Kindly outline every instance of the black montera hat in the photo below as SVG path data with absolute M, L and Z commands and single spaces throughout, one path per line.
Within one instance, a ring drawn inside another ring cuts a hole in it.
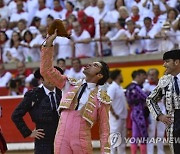
M 163 56 L 163 60 L 172 59 L 180 59 L 180 51 L 178 48 L 177 50 L 173 50 L 165 52 Z
M 43 78 L 41 74 L 40 73 L 40 68 L 38 68 L 34 73 L 34 77 L 37 79 Z M 62 69 L 56 66 L 53 67 L 56 68 L 62 75 L 64 73 Z

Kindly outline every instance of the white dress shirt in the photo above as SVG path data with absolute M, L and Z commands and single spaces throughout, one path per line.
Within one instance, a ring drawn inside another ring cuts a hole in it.
M 96 88 L 96 83 L 87 83 L 87 86 L 84 92 L 83 93 L 81 98 L 80 98 L 78 110 L 81 110 L 83 106 L 87 103 L 89 96 L 90 92 Z M 82 88 L 80 88 L 78 92 L 77 96 L 79 96 L 79 94 Z M 85 79 L 84 82 L 85 84 Z
M 57 105 L 56 94 L 55 96 L 56 92 L 55 87 L 53 91 L 51 91 L 44 86 L 43 87 L 45 92 L 48 97 L 49 95 L 50 102 L 51 100 L 51 96 L 50 92 L 54 92 L 53 97 L 54 95 L 54 99 L 56 103 L 56 108 L 57 110 Z M 53 106 L 51 102 L 51 107 L 53 110 Z

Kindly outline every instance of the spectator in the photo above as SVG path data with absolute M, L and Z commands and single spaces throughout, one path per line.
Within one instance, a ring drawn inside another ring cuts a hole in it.
M 25 84 L 26 78 L 27 78 L 32 74 L 32 70 L 31 69 L 27 69 L 25 65 L 26 64 L 22 62 L 18 62 L 16 65 L 17 70 L 14 76 L 14 79 L 17 80 L 18 88 L 19 93 L 22 94 L 23 94 L 23 93 L 25 89 Z
M 179 13 L 175 8 L 172 8 L 168 10 L 167 15 L 167 20 L 165 21 L 168 21 L 172 27 L 172 25 L 173 25 Z
M 96 18 L 96 14 L 98 14 L 97 0 L 89 0 L 90 4 L 87 8 L 84 9 L 84 11 L 86 15 L 94 18 L 95 20 Z
M 40 50 L 32 45 L 33 35 L 28 29 L 24 34 L 23 39 L 21 42 L 21 44 L 23 47 L 25 55 L 25 61 L 28 62 L 35 62 L 40 61 Z
M 82 28 L 79 22 L 74 22 L 73 24 L 73 28 L 71 37 L 74 42 L 75 47 L 74 49 L 74 53 L 75 57 L 93 57 L 94 54 L 91 49 L 91 45 L 88 43 L 91 41 L 91 37 L 88 31 L 82 29 Z
M 153 24 L 157 26 L 162 27 L 162 26 L 165 21 L 167 17 L 166 18 L 166 14 L 163 14 L 161 10 L 160 11 L 160 6 L 158 5 L 154 5 L 153 8 L 152 18 L 153 20 L 152 19 Z
M 0 0 L 0 19 L 4 19 L 3 18 L 8 20 L 9 16 L 9 10 L 7 6 L 7 5 L 4 4 L 4 0 Z
M 106 17 L 104 16 L 106 16 L 108 11 L 105 9 L 105 4 L 103 0 L 98 0 L 97 4 L 98 10 L 98 14 L 97 15 L 99 16 L 96 16 L 95 21 L 96 24 L 98 24 L 100 20 L 104 20 L 102 19 Z M 97 18 L 97 19 L 96 20 L 96 18 Z
M 137 35 L 139 31 L 139 29 L 135 28 L 135 23 L 130 19 L 128 20 L 126 20 L 127 27 L 126 34 L 128 38 L 127 37 L 127 41 L 129 48 L 129 50 L 130 54 L 134 55 L 137 54 L 141 54 L 143 49 L 142 50 L 142 45 L 140 40 L 138 39 Z
M 6 49 L 3 53 L 3 61 L 8 63 L 21 61 L 21 62 L 25 60 L 24 57 L 24 52 L 22 46 L 20 46 L 21 38 L 20 33 L 14 31 L 12 35 L 12 37 L 10 41 L 10 48 Z
M 47 24 L 46 20 L 48 15 L 50 14 L 50 9 L 48 8 L 46 8 L 46 0 L 38 0 L 39 10 L 36 11 L 35 16 L 40 18 L 41 20 L 41 24 L 42 26 L 46 26 Z
M 17 79 L 11 79 L 9 82 L 8 86 L 9 90 L 8 94 L 9 96 L 13 96 L 22 95 L 22 90 L 20 93 L 19 88 L 21 85 L 21 80 Z
M 73 14 L 72 14 L 68 16 L 67 21 L 67 26 L 68 24 L 67 28 L 67 32 L 68 30 L 70 33 L 73 28 L 73 22 L 77 21 L 77 17 Z
M 139 0 L 139 4 L 141 1 L 141 5 L 138 5 L 139 8 L 141 12 L 142 15 L 143 13 L 145 17 L 151 17 L 152 16 L 153 8 L 153 7 L 155 4 L 154 0 L 141 0 L 140 2 Z M 138 2 L 138 0 L 135 1 Z
M 110 31 L 110 27 L 109 27 L 108 23 L 107 23 L 103 21 L 101 21 L 100 24 L 100 35 L 99 35 L 94 39 L 93 40 L 97 42 L 97 46 L 98 50 L 97 48 L 98 51 L 97 56 L 111 56 L 112 54 L 111 46 L 111 42 L 109 41 L 109 37 L 110 39 L 113 35 L 113 33 L 114 32 Z
M 164 9 L 163 7 L 164 11 L 166 8 L 167 11 L 173 8 L 175 8 L 177 1 L 178 0 L 165 1 L 167 0 L 161 0 L 161 1 L 164 6 L 163 5 Z
M 17 13 L 12 14 L 12 16 L 10 18 L 10 27 L 12 28 L 16 27 L 18 21 L 22 19 L 24 19 L 26 22 L 27 24 L 29 13 L 28 15 L 28 11 L 27 13 L 23 8 L 23 1 L 21 0 L 17 0 L 16 5 L 17 9 Z
M 9 39 L 11 38 L 12 34 L 13 31 L 10 29 L 9 28 L 9 21 L 5 19 L 1 19 L 0 22 L 0 29 L 1 31 L 5 31 Z
M 49 14 L 49 16 L 48 14 L 46 21 L 47 19 L 46 23 L 47 21 L 47 27 L 48 27 L 53 23 L 54 19 L 54 17 L 53 16 Z
M 57 59 L 57 66 L 62 69 L 64 73 L 62 73 L 68 76 L 69 70 L 69 69 L 66 68 L 66 63 L 65 59 L 61 58 L 59 59 Z
M 84 68 L 81 66 L 81 62 L 79 58 L 75 58 L 71 60 L 71 62 L 72 68 L 69 70 L 68 77 L 73 78 L 77 80 L 85 78 L 85 75 L 83 73 Z
M 152 23 L 152 19 L 148 17 L 145 17 L 144 20 L 144 27 L 140 30 L 138 34 L 140 40 L 141 38 L 142 40 L 143 47 L 143 51 L 144 53 L 148 53 L 157 52 L 158 50 L 158 43 L 154 38 L 156 34 L 160 31 L 160 28 L 153 25 Z
M 94 38 L 95 32 L 95 25 L 94 18 L 86 15 L 86 13 L 82 10 L 78 12 L 78 20 L 81 26 L 82 30 L 84 30 L 88 31 L 92 38 L 93 36 Z
M 5 70 L 4 65 L 3 63 L 0 63 L 0 87 L 6 87 L 8 83 L 11 79 L 12 78 L 12 74 L 9 72 Z
M 26 64 L 22 62 L 18 62 L 16 65 L 17 72 L 15 74 L 15 78 L 19 78 L 24 79 L 29 76 L 32 72 L 32 70 L 31 69 L 27 69 L 25 65 Z
M 112 56 L 124 56 L 129 55 L 129 49 L 127 43 L 126 44 L 127 37 L 125 29 L 125 20 L 120 18 L 118 21 L 118 23 L 116 24 L 118 31 L 115 35 L 112 36 L 114 37 L 109 38 L 112 44 Z
M 131 10 L 132 16 L 131 14 L 131 19 L 135 24 L 137 28 L 139 28 L 143 27 L 143 18 L 144 18 L 143 14 L 141 14 L 140 15 L 138 6 L 132 6 Z
M 177 0 L 176 7 L 175 7 L 180 13 L 180 0 Z
M 115 4 L 115 9 L 111 11 L 108 12 L 106 18 L 105 16 L 104 21 L 109 23 L 111 28 L 112 28 L 116 27 L 116 23 L 117 23 L 119 18 L 120 18 L 119 8 L 122 6 L 124 6 L 124 1 L 122 0 L 116 0 L 114 6 Z M 115 32 L 117 32 L 116 30 Z
M 180 48 L 180 17 L 179 15 L 172 26 L 173 30 L 174 30 L 176 35 L 175 34 L 176 39 L 175 46 L 176 48 Z
M 118 12 L 119 10 L 120 18 L 121 18 L 125 20 L 129 17 L 129 14 L 127 8 L 125 6 L 121 6 L 120 8 L 119 6 Z
M 40 34 L 39 34 L 31 41 L 31 45 L 32 47 L 37 49 L 40 54 L 40 48 L 43 42 L 44 42 L 47 35 L 47 27 L 43 26 L 40 26 L 39 28 Z
M 41 18 L 40 18 L 36 16 L 35 16 L 32 21 L 31 26 L 36 27 L 38 30 L 41 25 Z
M 23 19 L 22 19 L 17 22 L 17 26 L 18 27 L 14 28 L 14 31 L 18 32 L 19 34 L 20 32 L 21 39 L 23 37 L 24 33 L 27 29 L 26 23 L 28 23 Z
M 76 16 L 77 16 L 77 12 L 75 11 L 74 10 L 74 4 L 72 2 L 68 1 L 66 3 L 66 10 L 67 10 L 65 15 L 66 19 L 72 14 Z
M 39 5 L 38 7 L 38 0 L 29 0 L 31 1 L 26 1 L 28 13 L 29 13 L 28 20 L 28 26 L 30 26 L 34 17 L 35 14 L 38 9 Z
M 63 20 L 66 19 L 65 13 L 66 15 L 66 9 L 64 9 L 61 5 L 59 0 L 55 0 L 53 1 L 54 7 L 54 8 L 55 9 L 51 10 L 51 14 L 55 19 L 59 19 Z
M 170 24 L 169 22 L 165 22 L 160 32 L 155 35 L 155 38 L 159 38 L 158 43 L 159 41 L 159 45 L 158 50 L 160 52 L 165 52 L 173 49 L 174 48 L 175 40 L 175 35 L 173 30 L 171 29 Z
M 5 52 L 7 48 L 11 47 L 10 46 L 10 42 L 7 35 L 4 31 L 0 31 L 0 54 L 1 52 L 0 57 L 0 62 L 2 62 L 3 61 L 4 63 L 3 57 L 3 52 Z
M 89 0 L 83 1 L 85 0 L 76 0 L 75 3 L 75 9 L 76 11 L 83 10 L 86 8 L 87 4 L 88 2 L 89 4 Z
M 115 8 L 115 1 L 117 0 L 110 0 L 112 1 L 107 0 L 103 0 L 105 4 L 105 10 L 109 11 L 107 12 L 114 10 Z
M 14 1 L 10 1 L 9 5 L 8 3 L 9 12 L 10 16 L 11 16 L 16 13 L 17 13 L 17 1 L 19 3 L 23 3 L 23 10 L 26 11 L 27 11 L 27 5 L 25 1 L 21 0 L 18 0 Z

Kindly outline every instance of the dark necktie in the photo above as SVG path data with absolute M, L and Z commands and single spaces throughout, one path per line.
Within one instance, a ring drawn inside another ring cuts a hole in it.
M 51 99 L 52 109 L 54 111 L 56 111 L 56 103 L 54 97 L 54 92 L 50 92 L 49 94 L 51 95 Z
M 178 96 L 180 92 L 177 80 L 179 79 L 175 76 L 174 79 L 174 84 L 176 93 Z
M 78 110 L 80 98 L 81 98 L 83 93 L 85 90 L 87 86 L 87 83 L 83 83 L 85 84 L 82 84 L 82 88 L 77 99 L 78 102 L 76 107 L 75 110 Z

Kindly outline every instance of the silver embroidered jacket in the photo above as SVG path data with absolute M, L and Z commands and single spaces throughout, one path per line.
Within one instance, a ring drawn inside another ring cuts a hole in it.
M 162 113 L 158 105 L 158 101 L 160 101 L 163 97 L 165 105 L 167 113 L 167 114 L 173 116 L 172 121 L 174 121 L 174 113 L 175 109 L 180 109 L 180 99 L 178 95 L 176 93 L 174 89 L 173 75 L 164 75 L 159 81 L 158 85 L 156 87 L 152 92 L 146 99 L 147 105 L 154 118 L 157 120 L 158 116 L 162 114 Z M 167 131 L 167 135 L 171 149 L 172 153 L 174 153 L 173 150 L 173 145 L 171 141 L 172 141 L 173 137 L 173 123 L 169 126 L 167 126 L 166 133 Z

